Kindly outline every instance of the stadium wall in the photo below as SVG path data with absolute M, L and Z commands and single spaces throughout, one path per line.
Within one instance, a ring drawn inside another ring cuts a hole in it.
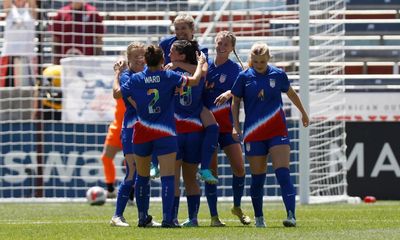
M 362 198 L 366 196 L 374 196 L 380 200 L 400 200 L 400 192 L 397 187 L 400 186 L 400 144 L 398 140 L 398 135 L 393 133 L 400 133 L 400 126 L 399 122 L 346 122 L 346 129 L 347 158 L 348 170 L 347 176 L 348 186 L 348 194 L 351 196 L 358 196 Z

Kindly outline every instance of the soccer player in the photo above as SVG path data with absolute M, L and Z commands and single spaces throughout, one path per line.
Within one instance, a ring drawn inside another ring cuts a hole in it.
M 288 227 L 292 227 L 296 226 L 295 208 L 295 198 L 296 192 L 290 178 L 289 164 L 290 160 L 290 149 L 288 132 L 284 113 L 281 92 L 285 92 L 292 103 L 298 108 L 302 115 L 302 123 L 305 128 L 309 125 L 309 118 L 297 94 L 291 87 L 286 73 L 282 70 L 268 64 L 270 57 L 268 46 L 264 43 L 256 43 L 252 46 L 249 58 L 249 68 L 240 73 L 233 86 L 231 92 L 233 95 L 232 108 L 233 120 L 234 124 L 232 134 L 234 139 L 238 142 L 242 132 L 240 128 L 239 119 L 239 107 L 241 99 L 243 99 L 245 115 L 243 138 L 246 157 L 249 161 L 252 175 L 250 192 L 254 211 L 256 227 L 266 227 L 263 215 L 263 197 L 267 166 L 267 155 L 271 157 L 276 177 L 280 185 L 283 200 L 287 213 L 287 218 L 283 222 L 284 226 Z
M 148 213 L 150 193 L 149 179 L 150 171 L 151 153 L 156 154 L 160 165 L 160 171 L 162 188 L 163 216 L 162 227 L 169 228 L 180 227 L 173 223 L 172 210 L 175 189 L 174 182 L 175 167 L 177 146 L 176 127 L 174 117 L 174 97 L 176 87 L 197 85 L 201 77 L 201 70 L 206 60 L 203 56 L 197 55 L 198 62 L 196 70 L 193 76 L 182 76 L 172 71 L 162 69 L 164 62 L 163 53 L 161 48 L 151 45 L 146 48 L 145 57 L 147 68 L 142 72 L 132 75 L 129 81 L 120 87 L 118 81 L 114 81 L 114 97 L 118 97 L 122 96 L 127 99 L 136 106 L 138 118 L 134 125 L 134 134 L 133 138 L 134 148 L 134 154 L 137 172 L 137 178 L 135 190 L 135 194 L 138 210 L 139 221 L 138 226 L 145 227 L 153 219 Z
M 201 120 L 205 130 L 202 146 L 201 161 L 201 168 L 199 172 L 199 177 L 207 183 L 215 184 L 219 181 L 212 174 L 210 170 L 210 163 L 214 152 L 217 146 L 218 136 L 218 125 L 213 115 L 207 108 L 203 107 L 201 114 Z M 192 41 L 194 38 L 194 21 L 193 17 L 187 14 L 179 14 L 174 20 L 175 36 L 168 37 L 162 40 L 159 45 L 164 50 L 166 69 L 172 69 L 179 68 L 193 74 L 197 66 L 193 64 L 179 61 L 178 62 L 172 61 L 169 56 L 172 44 L 177 40 L 187 40 Z M 199 48 L 207 57 L 208 55 L 208 48 Z M 203 71 L 206 72 L 208 67 L 206 62 Z
M 233 174 L 232 179 L 232 185 L 234 204 L 231 212 L 238 217 L 242 224 L 246 225 L 250 224 L 250 218 L 242 212 L 241 205 L 241 199 L 243 195 L 245 179 L 245 171 L 240 142 L 233 139 L 232 134 L 233 125 L 232 124 L 231 101 L 231 88 L 238 75 L 242 70 L 243 65 L 235 50 L 236 38 L 230 31 L 220 31 L 215 38 L 215 49 L 216 55 L 215 59 L 208 59 L 208 65 L 209 65 L 204 93 L 204 105 L 211 110 L 219 125 L 219 135 L 218 142 L 221 149 L 223 149 L 229 160 Z M 211 215 L 212 225 L 218 220 L 217 204 L 217 189 L 216 185 L 206 185 L 205 189 Z M 214 175 L 218 175 L 217 168 L 217 151 L 215 151 L 211 165 Z M 232 51 L 242 67 L 229 59 L 229 56 Z M 221 226 L 225 226 L 222 222 Z
M 178 146 L 177 159 L 175 169 L 175 193 L 173 213 L 174 221 L 178 225 L 178 214 L 180 195 L 180 173 L 182 168 L 184 182 L 186 193 L 188 208 L 188 219 L 181 225 L 185 227 L 198 227 L 197 217 L 200 204 L 200 187 L 196 178 L 198 166 L 200 162 L 201 148 L 203 137 L 203 126 L 201 122 L 200 115 L 203 108 L 202 96 L 204 84 L 204 78 L 201 78 L 200 83 L 196 86 L 187 86 L 181 87 L 175 97 L 175 118 L 178 136 Z M 196 54 L 199 50 L 197 41 L 177 40 L 172 44 L 169 56 L 172 62 L 179 62 L 197 65 Z M 175 68 L 174 71 L 181 75 L 190 76 L 191 74 L 180 68 Z
M 136 176 L 136 172 L 134 163 L 133 146 L 132 140 L 133 134 L 133 126 L 137 119 L 136 110 L 132 104 L 125 98 L 119 98 L 124 102 L 125 110 L 122 125 L 121 138 L 125 160 L 126 174 L 124 179 L 121 183 L 119 187 L 116 204 L 116 209 L 114 215 L 110 221 L 110 226 L 128 227 L 129 225 L 123 216 L 126 205 L 131 196 L 133 200 L 134 187 Z M 134 42 L 127 47 L 127 64 L 128 66 L 125 70 L 125 63 L 119 61 L 125 61 L 121 60 L 117 61 L 114 66 L 115 76 L 117 82 L 118 80 L 120 85 L 124 85 L 130 78 L 134 74 L 144 70 L 144 59 L 145 47 L 144 43 Z M 160 225 L 155 222 L 148 222 L 154 226 Z

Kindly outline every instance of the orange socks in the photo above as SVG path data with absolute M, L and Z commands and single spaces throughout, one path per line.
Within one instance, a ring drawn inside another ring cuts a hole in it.
M 114 184 L 116 176 L 115 164 L 112 158 L 109 158 L 104 155 L 102 155 L 101 160 L 102 158 L 104 172 L 105 178 L 105 183 L 108 184 Z

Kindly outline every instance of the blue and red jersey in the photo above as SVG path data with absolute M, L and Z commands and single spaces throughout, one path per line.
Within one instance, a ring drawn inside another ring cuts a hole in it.
M 177 133 L 185 133 L 203 131 L 203 126 L 200 118 L 200 114 L 202 110 L 203 106 L 202 95 L 204 83 L 204 78 L 202 78 L 197 86 L 182 86 L 179 91 L 175 96 L 175 116 L 177 131 Z M 191 74 L 182 69 L 178 68 L 174 70 L 177 74 L 186 76 L 192 75 Z
M 133 126 L 137 120 L 137 115 L 136 110 L 128 100 L 128 99 L 124 97 L 123 100 L 125 104 L 126 109 L 124 115 L 124 117 L 122 125 L 123 128 L 133 128 Z M 119 79 L 120 83 L 120 86 L 124 85 L 127 81 L 128 82 L 132 75 L 136 73 L 128 69 L 125 69 L 121 74 Z
M 160 48 L 163 50 L 164 54 L 164 63 L 165 65 L 171 62 L 169 56 L 171 47 L 173 43 L 177 40 L 176 36 L 170 36 L 161 40 L 161 41 L 159 44 Z M 207 59 L 208 59 L 208 48 L 202 48 L 199 46 L 200 51 L 204 53 Z
M 232 122 L 231 104 L 231 100 L 222 105 L 218 106 L 215 105 L 214 102 L 217 97 L 223 93 L 231 89 L 238 75 L 242 70 L 240 66 L 236 63 L 228 59 L 224 64 L 216 66 L 211 58 L 208 62 L 208 70 L 203 96 L 203 100 L 204 104 L 213 114 L 219 124 L 219 128 L 221 133 L 231 133 L 233 126 Z
M 288 136 L 285 116 L 282 107 L 283 106 L 281 93 L 289 90 L 290 84 L 286 73 L 282 70 L 276 67 L 269 65 L 265 74 L 261 74 L 250 68 L 240 73 L 232 88 L 232 94 L 240 98 L 243 98 L 245 115 L 244 130 L 243 138 L 245 143 L 246 142 L 267 140 L 276 136 Z
M 176 136 L 176 128 L 174 116 L 174 103 L 175 99 L 174 97 L 176 87 L 186 86 L 187 78 L 169 70 L 165 71 L 159 71 L 151 72 L 148 68 L 143 71 L 135 74 L 131 76 L 131 80 L 121 86 L 121 91 L 124 98 L 132 97 L 132 98 L 136 103 L 136 108 L 138 117 L 138 121 L 134 125 L 134 130 L 133 143 L 138 144 L 144 143 L 165 137 Z

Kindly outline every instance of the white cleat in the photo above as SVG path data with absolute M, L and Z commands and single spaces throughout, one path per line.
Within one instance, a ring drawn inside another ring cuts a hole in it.
M 249 217 L 243 213 L 242 209 L 239 207 L 232 207 L 231 212 L 231 213 L 239 218 L 240 222 L 244 225 L 249 225 L 251 222 L 250 217 Z
M 119 217 L 120 216 L 113 216 L 111 220 L 110 219 L 110 224 L 111 226 L 122 227 L 129 227 L 130 225 L 128 224 L 123 216 Z
M 162 226 L 162 224 L 153 220 L 151 222 L 146 225 L 146 227 L 156 227 L 157 228 Z
M 153 217 L 150 215 L 148 215 L 145 220 L 140 221 L 139 219 L 138 226 L 139 227 L 144 228 L 161 227 L 162 224 L 153 220 Z
M 266 228 L 266 226 L 265 221 L 263 216 L 259 216 L 261 217 L 255 217 L 255 226 L 258 228 Z

